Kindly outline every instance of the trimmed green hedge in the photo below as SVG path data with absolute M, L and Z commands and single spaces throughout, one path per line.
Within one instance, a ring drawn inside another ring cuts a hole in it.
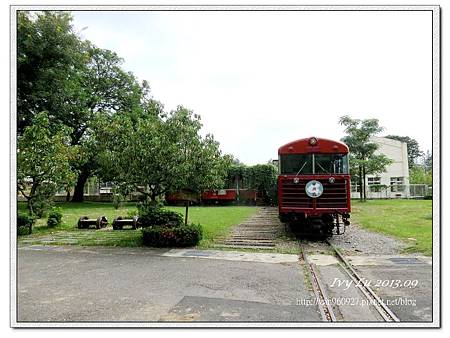
M 143 245 L 154 247 L 186 247 L 196 245 L 202 238 L 202 233 L 203 233 L 201 225 L 193 224 L 184 225 L 183 216 L 179 213 L 164 209 L 158 206 L 153 206 L 146 204 L 141 204 L 138 206 L 139 212 L 139 222 L 142 227 L 143 241 Z
M 154 247 L 180 247 L 195 246 L 202 238 L 203 231 L 200 224 L 191 224 L 174 227 L 157 226 L 144 228 L 142 229 L 144 245 Z

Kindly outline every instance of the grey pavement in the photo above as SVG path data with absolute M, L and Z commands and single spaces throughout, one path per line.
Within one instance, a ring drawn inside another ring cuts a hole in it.
M 192 251 L 185 254 L 170 254 L 170 251 L 144 248 L 113 248 L 51 247 L 25 246 L 18 249 L 17 304 L 18 322 L 69 322 L 98 321 L 116 322 L 121 321 L 265 321 L 321 321 L 316 307 L 300 305 L 300 300 L 312 300 L 313 296 L 306 286 L 300 264 L 287 255 L 285 260 L 278 256 L 251 258 L 251 254 L 245 253 L 243 260 L 232 259 L 208 259 Z
M 432 290 L 433 286 L 432 279 L 432 269 L 431 265 L 418 261 L 417 263 L 409 264 L 400 263 L 396 265 L 358 266 L 358 269 L 364 277 L 376 284 L 381 284 L 385 281 L 393 281 L 391 285 L 383 286 L 373 287 L 374 290 L 393 311 L 399 317 L 402 322 L 417 322 L 432 321 Z M 395 284 L 397 280 L 399 283 Z
M 380 256 L 351 256 L 347 257 L 364 280 L 383 301 L 397 316 L 401 322 L 423 322 L 432 321 L 432 273 L 431 258 L 422 256 L 414 257 L 410 255 L 384 255 Z M 339 306 L 338 312 L 342 315 L 342 321 L 380 321 L 379 316 L 373 311 L 373 307 L 365 305 L 360 292 L 355 293 L 354 283 L 349 288 L 345 283 L 352 281 L 337 264 L 336 258 L 326 255 L 314 255 L 311 259 L 318 267 L 322 278 L 328 289 L 329 297 L 335 300 L 349 300 L 349 303 Z

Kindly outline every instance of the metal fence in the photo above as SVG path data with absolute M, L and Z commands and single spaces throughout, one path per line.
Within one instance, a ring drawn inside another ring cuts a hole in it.
M 370 199 L 378 199 L 401 198 L 424 198 L 428 196 L 432 196 L 432 187 L 425 184 L 410 184 L 408 185 L 366 185 L 366 197 Z M 360 190 L 358 185 L 351 185 L 351 198 L 359 198 L 360 194 Z

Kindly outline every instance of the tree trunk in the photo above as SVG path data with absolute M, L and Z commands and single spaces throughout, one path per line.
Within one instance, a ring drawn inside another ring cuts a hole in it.
M 362 183 L 362 168 L 363 167 L 359 166 L 359 179 L 360 195 L 360 200 L 362 203 L 363 199 L 363 193 L 362 188 L 363 190 Z
M 30 216 L 34 216 L 34 210 L 33 203 L 34 205 L 34 200 L 38 186 L 34 183 L 33 183 L 31 188 L 30 191 L 29 197 L 27 200 L 27 208 Z
M 27 203 L 27 207 L 29 215 L 32 216 L 34 215 L 33 205 L 33 201 L 30 197 L 30 199 L 28 199 Z
M 67 192 L 66 195 L 66 202 L 69 202 L 71 197 L 70 190 L 65 191 Z
M 186 200 L 185 203 L 185 226 L 187 226 L 188 219 L 188 215 L 189 201 Z
M 157 196 L 152 190 L 152 193 L 150 195 L 150 204 L 155 207 L 157 206 L 157 202 L 156 198 Z
M 90 175 L 89 171 L 83 168 L 82 169 L 79 175 L 78 174 L 77 182 L 75 187 L 73 196 L 71 201 L 74 202 L 83 202 L 84 198 L 84 187 Z
M 366 169 L 364 165 L 363 168 L 363 198 L 365 202 L 366 200 L 366 183 L 365 185 L 366 181 Z

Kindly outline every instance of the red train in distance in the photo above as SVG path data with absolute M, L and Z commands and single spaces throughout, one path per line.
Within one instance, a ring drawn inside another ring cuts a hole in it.
M 343 233 L 349 222 L 351 208 L 350 203 L 350 181 L 348 155 L 349 151 L 348 146 L 343 143 L 321 138 L 311 137 L 293 141 L 278 148 L 279 162 L 278 191 L 279 217 L 282 222 L 289 223 L 298 231 L 308 233 L 314 233 L 328 237 L 334 233 L 339 234 Z
M 220 189 L 216 190 L 207 190 L 199 194 L 197 203 L 208 205 L 227 205 L 236 203 L 250 205 L 256 205 L 259 196 L 256 190 L 252 189 Z M 171 194 L 166 194 L 165 198 L 166 202 L 170 205 L 184 205 L 184 200 L 180 197 L 179 193 L 173 193 Z
M 237 196 L 236 190 L 232 189 L 222 189 L 220 190 L 211 190 L 205 191 L 202 193 L 201 198 L 202 202 L 208 204 L 212 204 L 222 202 L 222 203 L 229 202 L 231 202 L 230 203 L 235 201 Z

